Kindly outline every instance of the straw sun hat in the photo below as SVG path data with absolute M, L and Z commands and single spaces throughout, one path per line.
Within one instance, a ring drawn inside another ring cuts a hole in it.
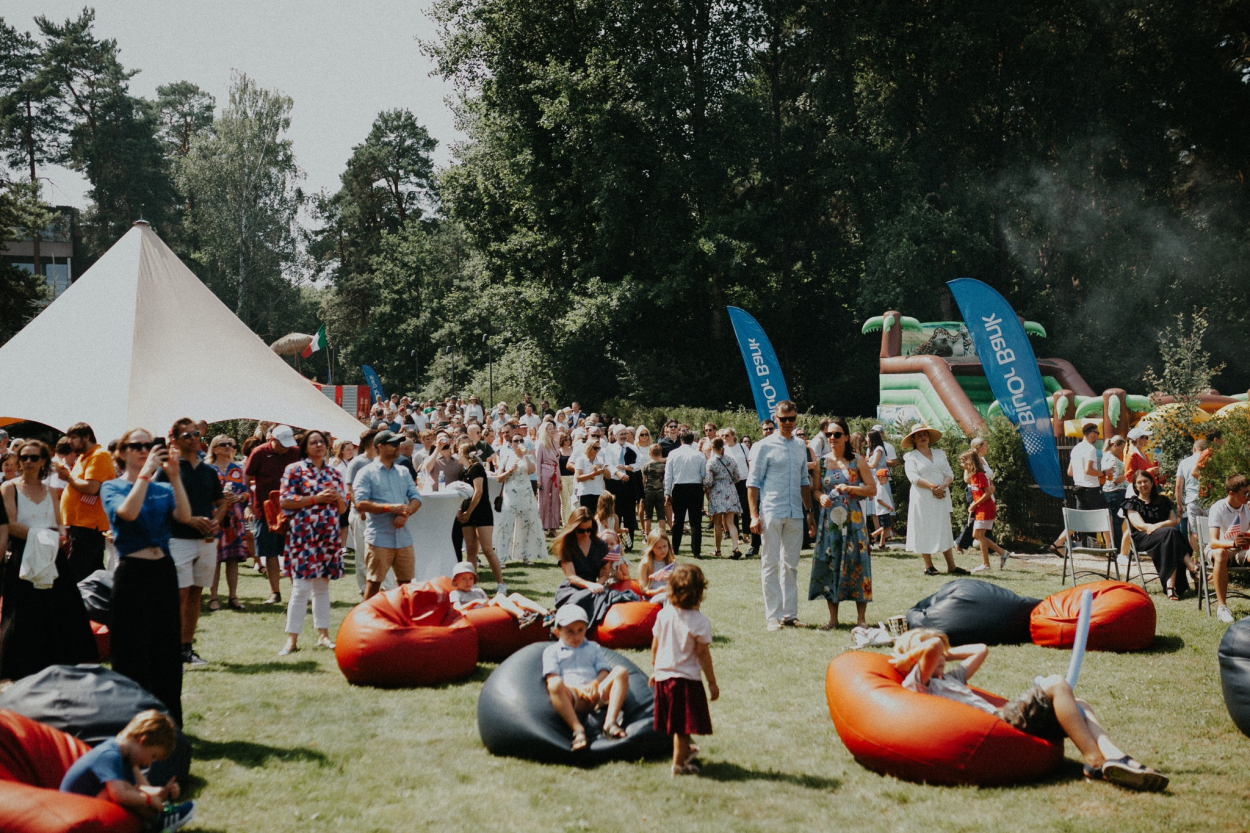
M 939 430 L 929 427 L 922 422 L 916 424 L 900 443 L 903 448 L 908 449 L 914 448 L 914 436 L 921 433 L 927 433 L 929 438 L 930 445 L 934 444 L 941 438 L 942 434 Z

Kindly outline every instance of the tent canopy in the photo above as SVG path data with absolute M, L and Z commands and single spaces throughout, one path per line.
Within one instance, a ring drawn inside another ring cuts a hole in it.
M 364 427 L 281 359 L 201 282 L 143 221 L 139 221 L 63 294 L 0 349 L 0 418 L 36 421 L 62 430 L 81 420 L 90 424 L 101 442 L 107 442 L 135 426 L 163 435 L 182 416 L 210 421 L 247 418 L 325 430 L 340 438 L 355 438 Z

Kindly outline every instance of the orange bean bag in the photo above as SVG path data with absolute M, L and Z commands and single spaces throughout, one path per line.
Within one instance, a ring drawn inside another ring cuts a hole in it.
M 998 718 L 966 704 L 902 688 L 902 677 L 881 654 L 852 651 L 836 657 L 828 667 L 825 683 L 829 711 L 841 740 L 859 763 L 876 772 L 908 780 L 938 784 L 1003 785 L 1040 779 L 1055 769 L 1063 758 L 1063 741 L 1049 741 L 1019 731 Z M 980 694 L 1001 705 L 1007 701 L 995 695 L 976 689 Z
M 335 656 L 342 673 L 353 684 L 387 687 L 402 687 L 436 685 L 468 677 L 476 667 L 478 652 L 477 634 L 470 622 L 454 609 L 446 593 L 430 585 L 405 584 L 375 596 L 353 608 L 344 619 L 336 638 Z
M 654 626 L 662 605 L 650 602 L 621 602 L 611 606 L 606 615 L 595 631 L 593 638 L 606 648 L 616 649 L 648 647 L 651 643 Z
M 135 833 L 140 830 L 140 820 L 117 805 L 100 799 L 58 792 L 60 783 L 71 764 L 90 749 L 88 745 L 69 735 L 7 710 L 0 710 L 0 831 L 7 833 L 93 833 L 107 831 Z
M 100 662 L 108 661 L 110 653 L 110 632 L 108 626 L 91 620 L 90 624 L 95 640 Z
M 478 657 L 482 661 L 499 663 L 526 645 L 548 641 L 553 637 L 551 631 L 543 627 L 541 622 L 536 622 L 523 629 L 511 614 L 499 607 L 490 606 L 474 608 L 463 612 L 463 616 L 472 624 L 477 635 Z
M 1147 649 L 1153 642 L 1156 623 L 1156 610 L 1148 593 L 1138 585 L 1119 581 L 1099 581 L 1076 586 L 1048 596 L 1033 611 L 1030 618 L 1030 635 L 1035 645 L 1058 648 L 1072 648 L 1080 609 L 1080 597 L 1086 589 L 1093 593 L 1090 630 L 1087 645 L 1088 650 L 1115 651 L 1134 651 Z

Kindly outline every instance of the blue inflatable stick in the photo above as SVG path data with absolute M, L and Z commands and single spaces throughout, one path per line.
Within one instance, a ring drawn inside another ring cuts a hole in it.
M 1065 678 L 1069 686 L 1074 689 L 1076 685 L 1085 653 L 1089 631 L 1092 607 L 1092 592 L 1087 590 L 1082 593 L 1077 628 L 1074 639 L 1073 650 L 1068 670 Z

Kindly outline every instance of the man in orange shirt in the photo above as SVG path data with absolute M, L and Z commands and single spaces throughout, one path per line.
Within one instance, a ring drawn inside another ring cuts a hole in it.
M 61 512 L 70 540 L 69 568 L 75 582 L 81 581 L 93 572 L 104 568 L 105 539 L 104 534 L 110 527 L 99 495 L 102 484 L 116 477 L 111 454 L 97 442 L 93 429 L 85 421 L 71 425 L 65 434 L 78 457 L 72 471 L 61 462 L 55 464 L 55 472 L 66 484 L 61 497 Z

